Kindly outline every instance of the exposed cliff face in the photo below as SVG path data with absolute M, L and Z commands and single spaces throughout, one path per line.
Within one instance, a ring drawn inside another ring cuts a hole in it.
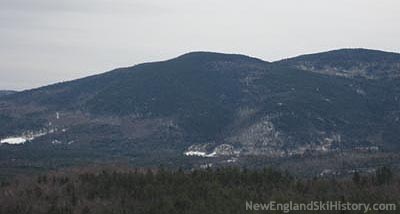
M 289 146 L 289 142 L 285 142 L 284 137 L 278 130 L 276 130 L 273 123 L 267 119 L 264 119 L 259 122 L 252 124 L 248 127 L 241 130 L 236 135 L 231 137 L 226 140 L 235 145 L 240 145 L 241 149 L 241 154 L 246 155 L 258 155 L 275 156 L 279 156 L 284 155 L 286 149 L 285 148 Z

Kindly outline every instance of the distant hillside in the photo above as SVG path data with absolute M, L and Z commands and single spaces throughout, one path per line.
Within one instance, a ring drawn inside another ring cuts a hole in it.
M 0 90 L 0 97 L 3 96 L 10 95 L 16 93 L 16 91 L 6 90 Z
M 324 169 L 328 166 L 338 169 L 344 167 L 343 162 L 333 161 L 338 154 L 350 162 L 345 166 L 350 170 L 361 165 L 367 170 L 374 167 L 377 159 L 386 159 L 386 151 L 399 151 L 400 110 L 400 85 L 396 76 L 397 54 L 366 50 L 339 50 L 330 52 L 304 56 L 273 63 L 242 55 L 201 52 L 194 52 L 166 61 L 142 64 L 131 67 L 117 69 L 103 74 L 17 93 L 0 99 L 0 138 L 4 143 L 0 148 L 0 163 L 10 161 L 21 169 L 25 166 L 52 167 L 97 161 L 124 160 L 139 165 L 184 165 L 201 167 L 208 164 L 219 165 L 245 165 L 251 163 L 253 157 L 264 159 L 280 159 L 276 163 L 284 161 L 307 164 L 305 157 L 331 158 L 324 164 L 312 167 L 313 173 Z M 340 76 L 355 77 L 354 68 L 363 68 L 361 78 L 344 78 Z M 326 75 L 325 68 L 336 69 L 336 75 Z M 25 142 L 25 145 L 8 145 L 7 142 Z M 313 71 L 305 73 L 302 69 Z
M 289 66 L 300 69 L 310 71 L 326 74 L 350 77 L 363 77 L 369 79 L 398 78 L 400 77 L 400 54 L 366 49 L 342 49 L 322 53 L 310 54 L 283 60 L 276 62 L 277 64 Z

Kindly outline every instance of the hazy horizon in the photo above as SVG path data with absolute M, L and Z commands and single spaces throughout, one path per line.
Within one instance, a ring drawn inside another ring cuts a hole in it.
M 52 1 L 48 0 L 0 0 L 0 56 L 2 60 L 0 67 L 0 90 L 22 90 L 74 79 L 104 72 L 119 67 L 131 66 L 139 63 L 169 59 L 191 51 L 207 51 L 243 54 L 270 61 L 306 54 L 344 48 L 364 48 L 395 52 L 400 52 L 400 29 L 395 25 L 400 19 L 400 2 L 393 0 L 361 0 L 347 1 L 311 0 L 295 1 L 291 0 L 275 1 L 261 1 L 250 0 L 245 3 L 234 0 L 229 1 L 193 0 L 180 1 L 176 0 L 167 1 L 155 0 L 89 0 L 85 1 L 71 0 Z

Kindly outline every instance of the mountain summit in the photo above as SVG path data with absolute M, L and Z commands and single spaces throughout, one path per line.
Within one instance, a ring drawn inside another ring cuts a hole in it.
M 18 93 L 0 98 L 0 138 L 5 146 L 0 147 L 0 162 L 15 158 L 46 165 L 49 157 L 57 163 L 71 163 L 97 160 L 126 159 L 136 164 L 180 163 L 195 164 L 210 162 L 217 164 L 247 164 L 250 157 L 275 158 L 291 158 L 318 155 L 326 157 L 345 152 L 374 151 L 399 150 L 400 111 L 399 98 L 400 90 L 398 77 L 400 61 L 399 54 L 360 49 L 345 49 L 317 54 L 307 55 L 272 63 L 243 55 L 202 52 L 189 53 L 167 61 L 141 64 L 136 66 L 118 69 L 98 75 Z M 8 145 L 7 142 L 26 142 L 18 147 Z M 42 158 L 35 158 L 34 153 L 47 154 Z

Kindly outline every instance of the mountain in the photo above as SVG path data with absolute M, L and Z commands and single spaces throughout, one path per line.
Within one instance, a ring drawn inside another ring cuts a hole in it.
M 16 93 L 16 91 L 6 90 L 0 90 L 0 97 L 3 96 L 10 95 Z
M 376 50 L 360 49 L 341 49 L 339 50 L 335 50 L 322 53 L 312 54 L 282 60 L 275 63 L 305 70 L 325 74 L 347 77 L 360 77 L 370 79 L 377 79 L 400 78 L 400 54 L 398 53 L 385 52 Z
M 337 169 L 346 166 L 350 171 L 353 167 L 368 169 L 381 160 L 396 164 L 397 152 L 400 148 L 398 131 L 400 127 L 399 83 L 395 69 L 397 54 L 363 50 L 339 50 L 326 53 L 302 56 L 273 63 L 242 55 L 201 52 L 192 52 L 167 61 L 148 63 L 118 69 L 98 75 L 21 92 L 0 98 L 0 137 L 3 143 L 0 147 L 0 165 L 15 169 L 37 168 L 42 169 L 103 161 L 126 161 L 135 165 L 157 165 L 197 167 L 216 165 L 236 165 L 253 167 L 268 164 L 277 164 L 285 168 L 292 168 L 309 173 L 318 173 L 328 166 Z M 350 78 L 346 75 L 328 75 L 319 68 L 334 67 L 338 73 L 348 73 L 348 68 L 364 67 L 368 64 L 376 64 L 376 72 L 371 66 L 362 73 L 378 76 L 373 78 Z M 337 157 L 344 159 L 340 164 Z M 298 65 L 312 65 L 305 68 Z

